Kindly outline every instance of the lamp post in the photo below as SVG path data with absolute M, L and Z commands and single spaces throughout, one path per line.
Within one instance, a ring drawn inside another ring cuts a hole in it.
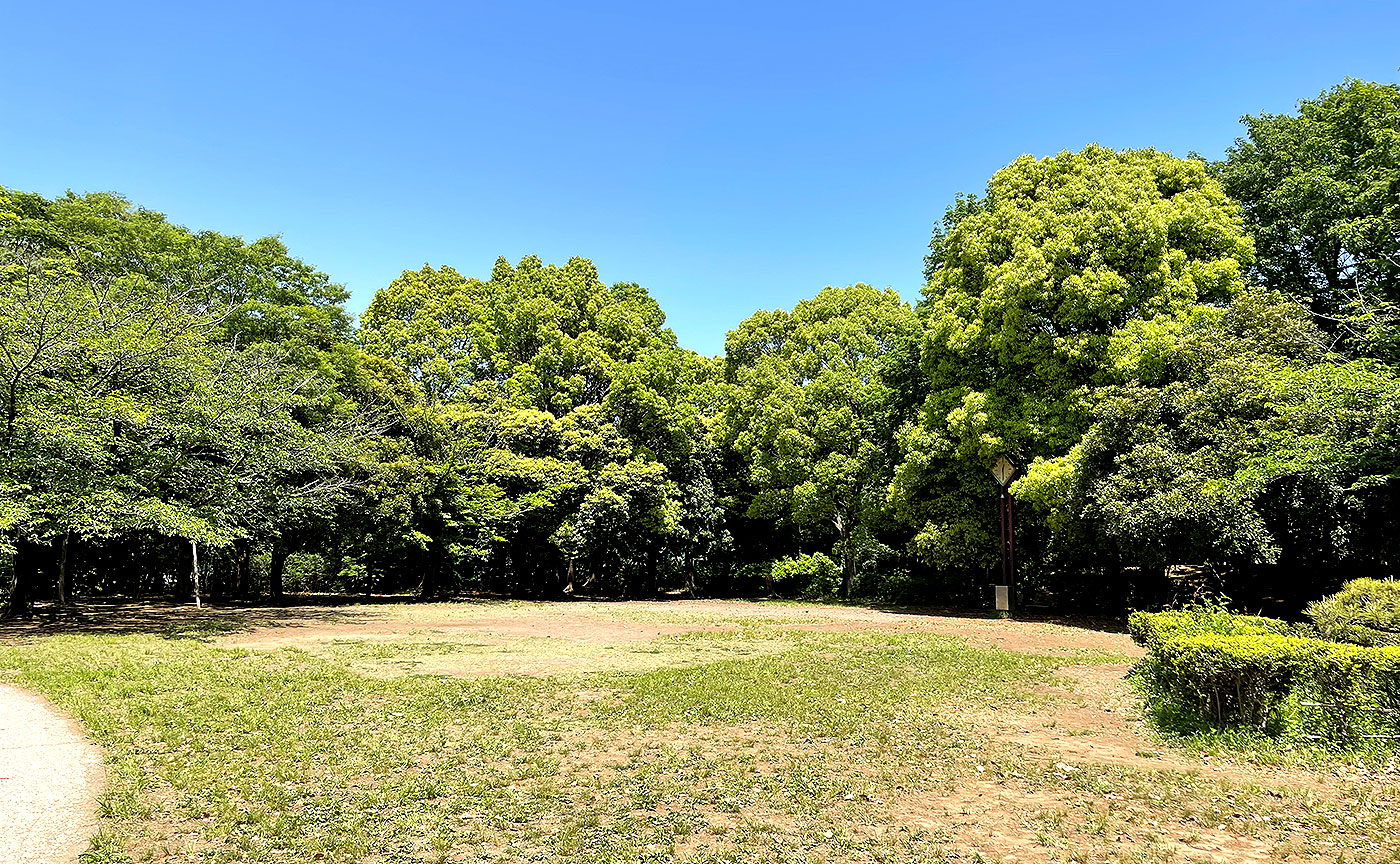
M 1015 572 L 1014 545 L 1014 500 L 1008 490 L 1018 471 L 1017 466 L 1007 457 L 1003 455 L 991 466 L 990 470 L 1000 489 L 1001 545 L 1001 556 L 1002 568 L 1000 581 L 996 586 L 995 607 L 997 611 L 1011 612 L 1015 610 L 1014 594 Z

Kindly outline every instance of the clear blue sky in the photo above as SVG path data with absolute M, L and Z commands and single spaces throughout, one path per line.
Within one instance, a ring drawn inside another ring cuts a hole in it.
M 484 278 L 497 256 L 592 257 L 606 281 L 639 281 L 659 299 L 683 345 L 718 354 L 726 331 L 758 308 L 788 307 L 828 285 L 865 281 L 917 300 L 929 228 L 958 191 L 981 191 L 989 175 L 1022 153 L 1045 155 L 1094 143 L 1219 156 L 1238 134 L 1243 113 L 1284 112 L 1347 76 L 1388 82 L 1400 79 L 1400 4 L 1347 2 L 1022 4 L 675 2 L 619 3 L 286 3 L 9 3 L 0 132 L 0 185 L 43 194 L 113 190 L 190 227 L 253 237 L 280 233 L 293 252 L 351 288 L 355 313 L 404 269 L 445 264 Z

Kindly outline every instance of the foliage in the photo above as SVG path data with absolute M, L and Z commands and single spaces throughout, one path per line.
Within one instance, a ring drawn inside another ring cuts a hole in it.
M 730 385 L 719 432 L 722 442 L 747 466 L 748 516 L 786 521 L 800 526 L 828 524 L 834 529 L 834 555 L 843 561 L 842 595 L 851 596 L 863 545 L 869 545 L 870 528 L 883 517 L 884 493 L 893 468 L 888 442 L 910 407 L 902 389 L 912 375 L 922 328 L 912 309 L 892 291 L 857 285 L 844 288 L 829 287 L 810 300 L 802 301 L 791 311 L 758 312 L 729 334 L 726 344 L 725 376 Z
M 1400 126 L 1400 87 L 1350 79 L 1313 99 L 1300 101 L 1297 114 L 1244 116 L 1247 131 L 1216 168 L 1227 191 L 1244 205 L 1246 224 L 1257 243 L 1258 259 L 1254 271 L 1263 284 L 1289 293 L 1307 305 L 1350 352 L 1396 359 L 1400 341 L 1396 315 L 1400 298 Z
M 839 593 L 841 586 L 841 567 L 822 553 L 811 554 L 780 559 L 772 563 L 770 574 L 775 590 L 782 596 L 791 596 L 811 598 L 834 597 Z
M 1368 360 L 1345 362 L 1318 349 L 1307 311 L 1278 295 L 1249 291 L 1227 308 L 1200 317 L 1160 354 L 1157 378 L 1143 377 L 1103 391 L 1087 433 L 1066 456 L 1038 464 L 1018 487 L 1018 494 L 1047 508 L 1052 525 L 1078 543 L 1098 542 L 1128 561 L 1156 568 L 1183 561 L 1207 561 L 1244 573 L 1256 565 L 1294 561 L 1298 580 L 1272 578 L 1274 595 L 1312 597 L 1319 574 L 1340 573 L 1362 561 L 1385 561 L 1394 541 L 1386 527 L 1392 508 L 1400 382 L 1389 369 Z M 1233 590 L 1262 594 L 1262 589 L 1237 580 Z
M 1157 723 L 1179 732 L 1203 726 L 1256 728 L 1273 735 L 1321 737 L 1338 744 L 1359 745 L 1369 736 L 1389 736 L 1400 730 L 1400 647 L 1365 647 L 1306 636 L 1306 630 L 1279 620 L 1229 613 L 1223 606 L 1204 605 L 1157 613 L 1134 613 L 1129 622 L 1134 639 L 1149 649 L 1138 671 Z
M 332 506 L 349 487 L 360 444 L 372 428 L 353 403 L 336 393 L 337 380 L 357 361 L 348 343 L 343 291 L 269 239 L 251 244 L 210 232 L 193 233 L 111 195 L 68 196 L 54 201 L 0 189 L 0 387 L 5 405 L 0 489 L 12 544 L 68 546 L 70 537 L 97 546 L 144 534 L 222 546 L 274 532 L 281 513 L 300 506 Z M 33 556 L 17 556 L 10 612 L 23 612 Z
M 392 496 L 417 488 L 413 500 L 391 505 L 401 516 L 397 543 L 417 546 L 444 583 L 470 571 L 481 584 L 526 593 L 655 590 L 662 570 L 689 578 L 724 545 L 708 471 L 712 458 L 700 412 L 714 371 L 709 361 L 677 348 L 657 303 L 635 284 L 604 285 L 590 261 L 574 258 L 562 267 L 546 266 L 532 256 L 515 267 L 498 260 L 489 280 L 467 279 L 448 267 L 407 273 L 375 296 L 364 317 L 360 336 L 365 347 L 413 383 L 413 423 L 405 438 L 432 483 L 406 487 L 398 481 L 384 488 Z
M 1260 635 L 1307 635 L 1295 625 L 1279 619 L 1230 612 L 1223 597 L 1217 602 L 1205 602 L 1153 613 L 1140 611 L 1132 613 L 1128 620 L 1128 630 L 1135 642 L 1145 647 L 1152 648 L 1178 636 L 1187 635 L 1247 636 Z
M 1099 404 L 1112 387 L 1160 372 L 1163 356 L 1181 335 L 1219 312 L 1216 307 L 1245 292 L 1243 269 L 1253 254 L 1235 206 L 1202 164 L 1150 150 L 1117 152 L 1096 146 L 1043 159 L 1023 157 L 995 174 L 982 198 L 959 200 L 936 233 L 928 280 L 919 309 L 927 324 L 921 359 L 926 392 L 919 424 L 902 429 L 897 438 L 901 459 L 889 494 L 901 516 L 917 528 L 913 548 L 925 561 L 942 568 L 990 566 L 997 549 L 996 487 L 986 469 L 1004 454 L 1026 472 L 1012 491 L 1042 509 L 1022 508 L 1018 520 L 1024 539 L 1043 536 L 1042 523 L 1077 554 L 1061 562 L 1059 570 L 1025 574 L 1054 591 L 1087 600 L 1103 593 L 1092 586 L 1073 587 L 1065 572 L 1093 570 L 1096 558 L 1118 564 L 1096 546 L 1096 537 L 1063 534 L 1076 520 L 1056 511 L 1053 500 Z M 1032 541 L 1054 552 L 1053 537 Z M 1047 565 L 1051 556 L 1035 555 L 1029 561 Z
M 1400 645 L 1400 582 L 1393 579 L 1362 578 L 1347 581 L 1338 592 L 1308 605 L 1303 613 L 1311 620 L 1321 636 L 1332 641 L 1347 642 L 1365 646 L 1389 646 Z

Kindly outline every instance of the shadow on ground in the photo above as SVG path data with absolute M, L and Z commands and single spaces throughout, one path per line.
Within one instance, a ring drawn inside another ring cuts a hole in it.
M 168 638 L 206 638 L 251 631 L 259 628 L 361 622 L 374 616 L 374 608 L 423 603 L 416 595 L 315 595 L 287 595 L 279 605 L 267 605 L 264 597 L 245 601 L 215 601 L 198 608 L 189 602 L 164 599 L 135 600 L 128 598 L 81 599 L 64 608 L 39 602 L 30 618 L 0 621 L 0 640 L 15 640 L 63 634 L 119 635 L 152 634 Z M 995 612 L 944 607 L 906 607 L 874 603 L 837 603 L 830 608 L 860 610 L 891 615 L 990 621 L 999 617 Z M 1063 614 L 1018 613 L 1012 621 L 1061 625 L 1085 630 L 1119 634 L 1125 631 L 1123 619 Z M 601 597 L 573 597 L 553 603 L 623 605 L 631 601 Z M 486 605 L 507 602 L 505 598 L 493 596 L 461 596 L 452 601 Z M 690 597 L 677 594 L 645 599 L 645 603 L 694 602 Z M 780 607 L 787 605 L 785 601 L 746 600 L 701 601 L 715 603 L 736 602 L 755 607 L 771 602 Z
M 82 600 L 64 608 L 50 604 L 37 604 L 33 615 L 28 618 L 0 621 L 0 640 L 14 640 L 64 634 L 114 635 L 153 634 L 168 638 L 202 638 L 309 621 L 331 623 L 361 619 L 364 613 L 356 608 L 368 605 L 362 596 L 352 603 L 341 598 L 327 598 L 317 603 L 293 602 L 280 606 L 218 605 L 207 604 L 199 608 L 188 602 L 114 600 Z M 392 597 L 384 602 L 404 602 Z

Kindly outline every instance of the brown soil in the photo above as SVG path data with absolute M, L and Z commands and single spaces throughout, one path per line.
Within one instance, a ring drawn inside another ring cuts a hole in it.
M 620 603 L 472 603 L 449 606 L 411 605 L 343 610 L 334 617 L 303 616 L 293 609 L 274 624 L 257 626 L 218 641 L 222 647 L 250 650 L 272 650 L 288 647 L 316 651 L 341 642 L 398 643 L 408 655 L 392 662 L 361 665 L 370 674 L 420 673 L 465 676 L 512 674 L 537 675 L 647 668 L 705 662 L 715 658 L 704 651 L 653 650 L 644 643 L 681 633 L 735 631 L 747 624 L 763 623 L 779 630 L 831 632 L 926 632 L 967 639 L 971 644 L 1029 653 L 1069 656 L 1089 654 L 1139 655 L 1139 651 L 1124 634 L 1046 621 L 1016 621 L 851 607 L 826 607 L 729 601 L 639 601 Z M 410 643 L 454 643 L 457 647 L 442 653 L 414 652 Z M 779 650 L 775 644 L 753 650 Z
M 1306 786 L 1320 786 L 1317 776 L 1308 772 L 1212 760 L 1208 754 L 1189 754 L 1163 747 L 1150 740 L 1140 700 L 1127 681 L 1130 665 L 1113 664 L 1069 665 L 1058 670 L 1056 683 L 1040 689 L 1045 702 L 1030 706 L 1016 706 L 1008 710 L 974 711 L 964 718 L 975 729 L 990 738 L 1081 763 L 1122 766 L 1136 769 L 1190 772 L 1209 779 L 1226 779 L 1242 782 L 1270 782 Z

